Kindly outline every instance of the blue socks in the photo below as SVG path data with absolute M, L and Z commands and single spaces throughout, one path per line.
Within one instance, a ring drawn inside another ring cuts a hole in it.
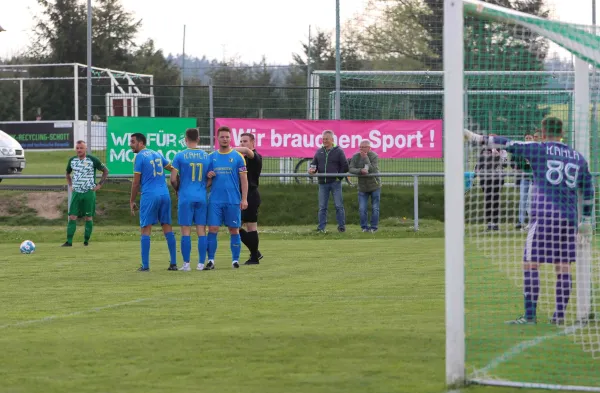
M 191 240 L 190 236 L 182 236 L 181 239 L 181 252 L 184 264 L 185 263 L 189 263 L 190 261 L 191 249 Z
M 170 232 L 165 234 L 170 256 L 170 264 L 172 265 L 176 265 L 176 241 L 175 236 L 173 232 Z
M 211 233 L 209 232 L 207 239 L 208 259 L 210 260 L 214 260 L 217 248 L 217 233 Z
M 199 256 L 199 263 L 204 264 L 206 260 L 207 250 L 207 237 L 205 236 L 199 236 L 198 239 L 197 244 Z
M 556 298 L 556 308 L 555 319 L 565 319 L 565 311 L 567 307 L 570 297 L 571 287 L 571 274 L 558 274 L 556 282 L 556 290 L 555 294 Z
M 237 235 L 230 235 L 230 247 L 232 255 L 232 261 L 239 261 L 241 250 L 241 238 L 239 234 L 235 234 Z
M 528 270 L 524 271 L 524 300 L 525 318 L 528 320 L 535 320 L 536 316 L 537 303 L 539 295 L 540 288 L 539 273 L 537 269 L 535 270 Z
M 150 242 L 150 236 L 146 235 L 142 235 L 141 238 L 141 250 L 142 266 L 144 269 L 148 269 L 149 267 Z

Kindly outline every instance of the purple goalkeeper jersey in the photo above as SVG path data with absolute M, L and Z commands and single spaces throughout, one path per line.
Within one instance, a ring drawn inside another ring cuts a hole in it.
M 594 188 L 591 174 L 589 170 L 588 164 L 583 155 L 565 144 L 558 142 L 524 142 L 514 141 L 507 138 L 494 136 L 489 144 L 502 148 L 515 155 L 524 158 L 530 163 L 533 174 L 533 184 L 531 209 L 532 217 L 547 217 L 558 214 L 568 221 L 570 225 L 577 226 L 578 220 L 578 191 L 582 192 L 584 206 L 592 206 L 594 197 Z

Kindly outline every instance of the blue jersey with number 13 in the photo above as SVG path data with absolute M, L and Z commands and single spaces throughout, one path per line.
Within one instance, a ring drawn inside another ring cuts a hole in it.
M 150 149 L 145 148 L 136 154 L 134 161 L 134 173 L 141 175 L 140 186 L 140 193 L 145 196 L 170 194 L 167 187 L 164 167 L 170 163 L 164 156 Z

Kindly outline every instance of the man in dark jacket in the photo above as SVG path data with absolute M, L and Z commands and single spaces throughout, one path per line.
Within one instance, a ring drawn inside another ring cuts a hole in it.
M 342 174 L 347 173 L 349 168 L 347 159 L 342 149 L 338 146 L 334 145 L 334 135 L 333 131 L 327 130 L 322 133 L 323 145 L 316 153 L 310 165 L 309 173 L 333 174 L 337 173 Z M 324 232 L 327 222 L 328 204 L 330 195 L 333 195 L 334 203 L 336 210 L 336 217 L 339 232 L 345 232 L 345 211 L 343 203 L 342 188 L 341 181 L 345 176 L 337 177 L 318 177 L 319 189 L 319 211 L 318 218 L 319 222 L 317 232 Z

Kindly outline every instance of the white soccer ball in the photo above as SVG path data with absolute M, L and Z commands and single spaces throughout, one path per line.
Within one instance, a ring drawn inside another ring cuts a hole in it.
M 24 240 L 20 245 L 20 252 L 24 254 L 30 254 L 34 252 L 36 248 L 35 244 L 30 240 Z

